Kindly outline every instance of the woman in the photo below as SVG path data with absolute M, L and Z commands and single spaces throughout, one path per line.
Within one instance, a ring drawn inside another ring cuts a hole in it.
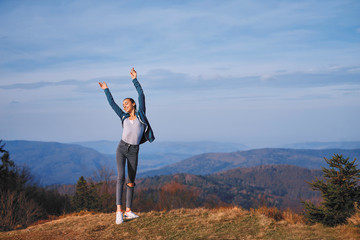
M 117 148 L 116 154 L 117 168 L 118 174 L 116 188 L 116 203 L 117 207 L 116 216 L 116 224 L 120 224 L 123 223 L 122 205 L 123 186 L 125 181 L 125 163 L 127 159 L 128 171 L 128 178 L 126 200 L 126 210 L 124 216 L 128 219 L 137 218 L 138 216 L 131 211 L 135 184 L 135 180 L 138 162 L 139 145 L 147 141 L 153 142 L 155 138 L 149 123 L 146 117 L 145 96 L 141 86 L 137 79 L 137 74 L 133 67 L 130 72 L 132 79 L 132 81 L 138 93 L 138 104 L 139 102 L 138 110 L 135 101 L 131 98 L 124 99 L 123 104 L 124 112 L 115 102 L 105 82 L 99 82 L 100 87 L 104 90 L 109 104 L 120 118 L 122 122 L 123 131 L 121 140 Z

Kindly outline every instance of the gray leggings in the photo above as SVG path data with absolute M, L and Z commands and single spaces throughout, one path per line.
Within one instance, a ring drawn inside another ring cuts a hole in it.
M 138 161 L 139 145 L 133 145 L 127 144 L 122 139 L 117 148 L 116 154 L 117 168 L 118 174 L 117 178 L 116 191 L 116 205 L 122 205 L 123 188 L 125 181 L 125 164 L 127 159 L 128 173 L 128 183 L 134 183 L 135 187 L 135 178 L 137 169 Z M 131 209 L 133 199 L 134 191 L 134 187 L 129 187 L 127 184 L 126 207 Z

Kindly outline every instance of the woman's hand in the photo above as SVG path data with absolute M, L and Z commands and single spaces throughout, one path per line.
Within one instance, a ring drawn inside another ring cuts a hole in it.
M 104 82 L 103 83 L 99 82 L 100 87 L 104 90 L 108 88 L 107 84 Z
M 137 73 L 134 69 L 133 67 L 130 72 L 130 74 L 132 78 L 133 79 L 137 78 Z

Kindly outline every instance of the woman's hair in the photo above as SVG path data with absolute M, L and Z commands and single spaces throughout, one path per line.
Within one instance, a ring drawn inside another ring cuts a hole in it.
M 134 107 L 136 111 L 136 102 L 133 100 L 135 99 L 130 98 L 126 98 L 122 101 L 128 100 L 127 99 L 131 101 L 131 103 L 135 103 L 135 105 Z

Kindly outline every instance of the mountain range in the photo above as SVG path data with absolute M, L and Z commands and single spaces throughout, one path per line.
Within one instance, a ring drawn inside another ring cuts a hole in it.
M 237 143 L 229 143 L 204 141 L 198 142 L 171 142 L 155 141 L 152 143 L 146 143 L 140 146 L 139 158 L 141 162 L 138 169 L 139 173 L 155 169 L 177 162 L 195 155 L 211 152 L 229 152 L 247 149 L 247 146 Z M 102 153 L 111 155 L 115 160 L 115 153 L 118 143 L 117 141 L 90 141 L 86 142 L 75 142 L 75 144 L 94 149 Z
M 194 156 L 198 154 L 214 152 L 233 152 L 243 150 L 249 150 L 259 148 L 266 148 L 264 147 L 250 147 L 246 145 L 238 143 L 230 142 L 199 141 L 187 142 L 166 142 L 157 140 L 150 144 L 148 143 L 141 145 L 141 151 L 145 154 L 181 154 Z M 317 150 L 326 149 L 360 149 L 360 141 L 340 141 L 338 142 L 304 142 L 281 145 L 272 147 L 273 148 L 307 149 L 313 149 Z M 72 142 L 75 144 L 94 149 L 101 153 L 108 154 L 114 154 L 119 141 L 114 141 L 102 140 L 100 141 Z
M 287 144 L 283 146 L 283 148 L 300 149 L 319 149 L 317 150 L 324 149 L 359 149 L 360 147 L 360 141 L 342 141 L 340 142 L 307 142 L 299 143 Z
M 360 154 L 360 149 L 347 150 L 341 149 L 312 150 L 296 149 L 279 149 L 275 148 L 247 150 L 239 151 L 247 146 L 237 144 L 209 142 L 189 142 L 185 143 L 175 142 L 156 142 L 142 145 L 139 163 L 138 177 L 142 177 L 180 173 L 186 173 L 200 175 L 204 175 L 227 170 L 238 167 L 247 167 L 272 164 L 289 164 L 309 168 L 319 168 L 325 165 L 324 157 L 331 158 L 334 153 L 342 154 L 346 157 L 355 158 L 359 158 Z M 76 183 L 80 176 L 86 177 L 91 175 L 102 166 L 106 166 L 116 174 L 116 170 L 115 155 L 98 152 L 98 148 L 103 147 L 103 152 L 115 152 L 117 143 L 113 142 L 104 142 L 103 146 L 98 142 L 88 142 L 81 144 L 67 144 L 55 142 L 50 142 L 28 141 L 16 140 L 18 141 L 4 141 L 5 145 L 5 149 L 9 151 L 11 159 L 18 165 L 26 165 L 38 181 L 43 185 Z M 98 146 L 96 150 L 94 146 Z
M 44 185 L 59 184 L 69 184 L 74 183 L 78 180 L 80 176 L 90 176 L 103 165 L 107 166 L 108 168 L 116 173 L 116 159 L 115 154 L 118 142 L 112 141 L 98 141 L 71 143 L 48 142 L 16 140 L 14 141 L 4 141 L 6 150 L 9 151 L 11 159 L 18 165 L 24 165 L 28 167 L 40 183 Z M 198 142 L 155 142 L 150 144 L 146 143 L 142 145 L 139 157 L 139 162 L 138 173 L 139 173 L 162 167 L 172 163 L 177 162 L 197 154 L 211 151 L 211 150 L 220 152 L 233 151 L 244 148 L 244 146 L 234 143 Z
M 191 156 L 203 153 L 214 152 L 229 152 L 243 150 L 248 149 L 248 147 L 242 144 L 229 142 L 218 142 L 204 141 L 182 142 L 173 142 L 155 141 L 151 143 L 146 142 L 146 143 L 141 145 L 141 152 L 146 155 L 151 154 L 166 154 L 189 155 Z M 109 141 L 103 140 L 101 141 L 73 142 L 75 144 L 94 149 L 101 153 L 108 154 L 114 154 L 117 147 L 119 141 Z

